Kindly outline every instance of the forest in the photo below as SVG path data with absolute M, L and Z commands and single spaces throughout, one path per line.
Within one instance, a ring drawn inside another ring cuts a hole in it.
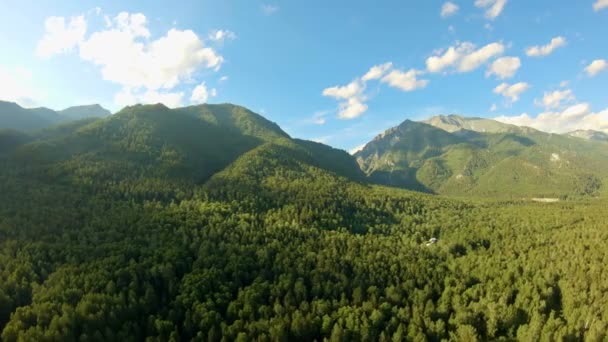
M 188 108 L 173 112 L 170 126 L 165 120 L 166 107 L 132 107 L 110 118 L 70 124 L 26 138 L 13 132 L 0 134 L 9 147 L 0 150 L 0 328 L 2 341 L 498 341 L 602 341 L 608 337 L 608 274 L 603 266 L 608 262 L 606 199 L 578 198 L 552 203 L 536 203 L 525 200 L 456 199 L 371 184 L 344 165 L 353 162 L 345 153 L 312 143 L 294 140 L 269 123 L 239 108 L 215 107 Z M 222 139 L 223 153 L 212 147 L 212 139 Z M 205 133 L 199 146 L 188 138 Z

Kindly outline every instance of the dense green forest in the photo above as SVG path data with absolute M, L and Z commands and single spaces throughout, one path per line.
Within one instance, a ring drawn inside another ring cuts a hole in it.
M 557 134 L 548 133 L 529 128 L 502 123 L 491 119 L 467 118 L 456 115 L 437 116 L 423 122 L 406 121 L 380 134 L 355 155 L 361 168 L 371 180 L 383 184 L 432 193 L 463 197 L 478 197 L 506 199 L 516 199 L 536 197 L 563 198 L 597 197 L 603 193 L 603 184 L 608 182 L 608 143 L 601 138 L 606 134 L 601 132 L 585 131 Z
M 174 110 L 159 105 L 130 107 L 106 119 L 79 121 L 27 135 L 11 131 L 0 132 L 0 142 L 7 142 L 0 150 L 0 328 L 2 341 L 313 341 L 374 341 L 577 340 L 602 341 L 608 337 L 608 276 L 603 265 L 607 263 L 608 215 L 605 200 L 587 197 L 546 204 L 524 201 L 460 200 L 369 184 L 348 153 L 319 144 L 289 138 L 278 126 L 241 107 L 226 105 L 189 107 Z

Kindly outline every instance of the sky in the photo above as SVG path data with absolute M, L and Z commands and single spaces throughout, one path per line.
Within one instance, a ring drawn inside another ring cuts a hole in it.
M 242 105 L 274 121 L 294 137 L 313 140 L 351 151 L 406 119 L 419 120 L 442 114 L 484 117 L 558 133 L 581 129 L 608 130 L 608 0 L 454 0 L 450 1 L 420 0 L 371 1 L 360 0 L 306 1 L 208 0 L 186 1 L 70 1 L 25 0 L 1 4 L 0 20 L 0 100 L 14 101 L 25 107 L 45 106 L 56 110 L 75 105 L 98 103 L 114 112 L 129 104 L 162 102 L 171 108 L 202 103 L 231 103 Z

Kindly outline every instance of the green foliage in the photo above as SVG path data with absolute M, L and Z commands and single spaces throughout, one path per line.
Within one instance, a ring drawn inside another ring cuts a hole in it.
M 371 180 L 383 184 L 448 195 L 497 198 L 566 197 L 592 197 L 602 193 L 602 185 L 608 177 L 608 150 L 605 142 L 586 140 L 566 135 L 544 133 L 530 128 L 513 126 L 486 119 L 452 116 L 431 118 L 426 124 L 407 121 L 377 137 L 362 150 L 355 155 L 359 164 Z
M 291 139 L 257 116 L 247 117 L 239 107 L 193 107 L 184 112 L 156 105 L 130 107 L 112 117 L 59 129 L 31 143 L 19 144 L 0 157 L 0 338 L 4 341 L 152 341 L 207 340 L 316 341 L 567 340 L 605 340 L 608 327 L 608 300 L 604 264 L 608 261 L 605 201 L 592 199 L 552 203 L 463 201 L 356 182 L 357 175 L 338 165 L 349 160 L 346 154 L 321 145 Z M 464 144 L 446 160 L 433 160 L 436 175 L 456 165 L 480 165 L 483 158 Z M 590 176 L 579 179 L 582 192 L 597 191 L 599 181 Z

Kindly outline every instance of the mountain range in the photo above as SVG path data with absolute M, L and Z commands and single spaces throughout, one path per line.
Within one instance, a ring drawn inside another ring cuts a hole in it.
M 60 111 L 55 111 L 45 107 L 26 109 L 13 102 L 0 101 L 0 129 L 11 129 L 23 131 L 31 131 L 46 128 L 61 123 L 81 119 L 95 117 L 107 117 L 112 113 L 97 104 L 92 105 L 78 106 L 70 107 Z
M 443 195 L 503 198 L 522 198 L 543 197 L 558 198 L 605 195 L 608 178 L 608 151 L 604 132 L 580 131 L 564 134 L 553 134 L 482 118 L 468 118 L 456 115 L 437 116 L 421 122 L 407 120 L 377 136 L 352 156 L 345 152 L 319 143 L 292 138 L 277 125 L 243 107 L 229 104 L 194 106 L 172 109 L 160 104 L 130 106 L 113 115 L 98 105 L 73 107 L 57 112 L 45 108 L 24 109 L 15 104 L 2 102 L 0 106 L 0 128 L 13 129 L 0 131 L 0 153 L 13 162 L 30 164 L 32 172 L 68 176 L 70 181 L 82 183 L 108 181 L 121 187 L 141 184 L 142 178 L 148 186 L 144 192 L 154 193 L 155 179 L 169 179 L 176 183 L 204 184 L 209 190 L 227 182 L 264 194 L 264 180 L 277 172 L 294 179 L 316 172 L 330 173 L 351 181 L 378 184 Z
M 538 340 L 540 326 L 547 340 L 584 340 L 605 340 L 605 292 L 592 290 L 604 277 L 597 260 L 605 260 L 606 201 L 593 198 L 606 195 L 607 143 L 501 124 L 490 120 L 457 117 L 433 118 L 427 123 L 407 120 L 377 137 L 355 156 L 319 143 L 292 138 L 276 124 L 243 107 L 229 104 L 203 105 L 172 109 L 161 104 L 129 106 L 108 117 L 72 120 L 33 131 L 0 130 L 0 337 L 1 341 L 260 340 L 310 341 L 407 340 L 433 341 Z M 534 203 L 524 199 L 537 197 L 552 202 L 556 196 L 569 200 L 559 204 Z M 582 318 L 591 318 L 587 332 Z M 465 200 L 444 195 L 473 198 Z

